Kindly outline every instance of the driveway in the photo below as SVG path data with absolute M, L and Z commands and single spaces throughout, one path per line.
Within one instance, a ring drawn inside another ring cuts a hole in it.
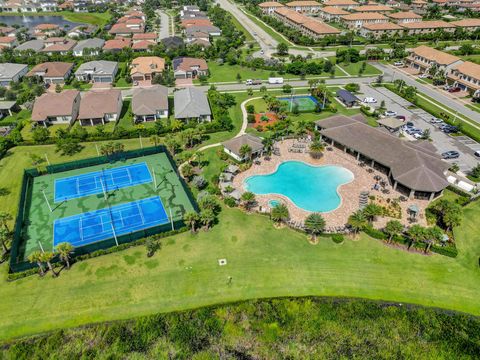
M 446 160 L 451 163 L 457 163 L 463 172 L 468 173 L 471 168 L 477 165 L 478 161 L 473 154 L 475 151 L 480 149 L 480 144 L 465 136 L 459 137 L 453 137 L 446 134 L 441 131 L 435 126 L 429 123 L 432 117 L 430 114 L 419 108 L 408 109 L 412 104 L 406 100 L 385 88 L 381 87 L 377 88 L 371 87 L 367 85 L 361 85 L 361 92 L 364 94 L 358 98 L 369 97 L 373 97 L 378 100 L 376 107 L 380 107 L 380 102 L 384 99 L 386 108 L 396 112 L 400 115 L 406 116 L 407 121 L 412 121 L 417 128 L 424 130 L 429 128 L 432 142 L 435 146 L 439 154 L 451 150 L 459 151 L 460 155 L 459 159 Z

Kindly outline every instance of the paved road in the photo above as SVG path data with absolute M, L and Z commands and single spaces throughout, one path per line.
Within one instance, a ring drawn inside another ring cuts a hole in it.
M 376 98 L 378 106 L 382 100 L 385 101 L 386 108 L 396 112 L 400 115 L 406 116 L 407 121 L 412 121 L 417 128 L 424 130 L 429 129 L 432 143 L 436 147 L 439 154 L 451 150 L 455 150 L 461 153 L 459 159 L 447 160 L 451 163 L 457 163 L 462 171 L 468 173 L 470 169 L 476 165 L 478 161 L 473 154 L 475 151 L 480 149 L 480 144 L 466 137 L 451 137 L 441 131 L 435 126 L 428 122 L 432 117 L 430 114 L 419 108 L 409 109 L 412 104 L 406 100 L 385 88 L 373 88 L 367 85 L 361 85 L 361 91 L 364 95 L 360 98 L 367 96 Z
M 161 10 L 157 10 L 157 14 L 160 18 L 161 22 L 160 24 L 159 35 L 159 41 L 170 36 L 170 18 L 168 14 Z
M 431 88 L 418 82 L 413 78 L 398 70 L 384 64 L 372 63 L 377 68 L 384 72 L 384 81 L 390 81 L 393 79 L 403 79 L 409 86 L 414 86 L 422 93 L 434 99 L 443 104 L 447 107 L 479 123 L 480 123 L 480 113 L 472 110 L 466 107 L 462 104 L 444 94 L 440 91 Z

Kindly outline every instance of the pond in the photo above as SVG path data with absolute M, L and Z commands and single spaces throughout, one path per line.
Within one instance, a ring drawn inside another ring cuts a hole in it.
M 7 26 L 11 26 L 16 24 L 31 29 L 40 24 L 47 23 L 54 24 L 58 25 L 61 29 L 71 29 L 75 27 L 84 24 L 73 22 L 66 20 L 61 16 L 0 16 L 0 23 L 6 24 Z M 66 28 L 66 24 L 68 27 Z

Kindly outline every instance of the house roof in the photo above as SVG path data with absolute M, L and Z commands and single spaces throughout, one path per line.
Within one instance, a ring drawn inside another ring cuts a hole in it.
M 83 50 L 88 48 L 95 49 L 99 49 L 103 47 L 105 43 L 105 40 L 98 38 L 91 38 L 93 39 L 88 39 L 79 41 L 73 50 L 76 51 L 83 51 Z
M 64 78 L 73 67 L 73 63 L 59 62 L 46 62 L 37 65 L 28 72 L 26 76 L 36 76 L 36 74 L 40 72 L 45 74 L 46 77 L 62 77 Z
M 453 24 L 454 26 L 461 27 L 480 27 L 480 18 L 467 18 L 469 19 L 464 19 L 456 21 L 453 21 L 449 24 Z
M 63 42 L 57 42 L 52 45 L 47 46 L 40 51 L 44 52 L 58 52 L 71 51 L 77 43 L 75 40 L 66 40 Z
M 316 1 L 306 0 L 302 0 L 304 1 L 294 1 L 286 3 L 285 5 L 289 7 L 302 6 L 321 6 L 321 4 Z
M 397 129 L 403 126 L 404 124 L 403 120 L 392 117 L 388 117 L 377 120 L 377 122 L 378 124 L 388 128 L 395 129 Z
M 272 1 L 266 1 L 268 2 L 264 2 L 257 5 L 262 8 L 275 7 L 280 7 L 284 6 L 283 4 L 278 2 Z
M 387 16 L 393 19 L 422 19 L 422 16 L 419 15 L 411 11 L 403 11 L 401 12 L 397 12 L 389 14 Z
M 299 13 L 294 10 L 289 9 L 285 7 L 281 7 L 283 8 L 279 8 L 275 9 L 275 13 L 276 13 L 288 19 L 293 22 L 298 23 L 296 24 L 301 24 L 307 21 L 309 18 Z
M 1 36 L 0 39 L 0 43 L 8 43 L 8 44 L 12 43 L 16 41 L 16 38 L 15 37 L 7 36 Z
M 132 43 L 134 44 L 130 47 L 135 50 L 146 50 L 156 45 L 155 41 L 149 40 L 143 40 Z
M 21 44 L 15 48 L 15 50 L 20 51 L 31 50 L 35 51 L 39 51 L 44 48 L 44 44 L 43 40 L 42 40 L 36 39 L 38 40 L 33 40 L 27 41 Z
M 440 20 L 434 20 L 430 21 L 424 21 L 405 23 L 402 24 L 402 27 L 409 29 L 423 29 L 450 28 L 454 28 L 455 26 L 450 23 Z
M 389 6 L 383 5 L 363 5 L 354 8 L 354 11 L 359 12 L 377 12 L 394 11 L 394 9 Z
M 418 56 L 420 56 L 431 61 L 435 61 L 437 64 L 444 65 L 449 65 L 456 62 L 462 60 L 458 57 L 436 49 L 423 45 L 413 49 L 412 53 Z
M 257 137 L 250 134 L 244 134 L 240 136 L 229 140 L 222 143 L 225 148 L 240 157 L 240 150 L 243 145 L 247 145 L 250 146 L 252 152 L 256 152 L 261 151 L 264 147 L 261 139 Z
M 132 111 L 134 115 L 143 116 L 155 114 L 160 110 L 168 110 L 168 88 L 164 86 L 160 85 L 156 85 L 148 88 L 138 88 L 134 90 L 132 98 Z
M 16 101 L 0 101 L 0 110 L 9 110 L 13 108 L 16 104 Z
M 132 39 L 135 40 L 156 40 L 158 36 L 156 33 L 139 33 L 137 34 L 133 34 Z
M 338 7 L 332 6 L 326 6 L 322 8 L 321 7 L 320 11 L 328 14 L 335 15 L 345 15 L 349 14 L 349 12 Z
M 418 191 L 439 192 L 449 185 L 444 173 L 449 168 L 449 164 L 440 159 L 436 154 L 426 148 L 394 136 L 386 132 L 345 116 L 340 115 L 317 121 L 317 125 L 322 128 L 321 134 L 341 144 L 357 151 L 381 164 L 390 168 L 394 179 L 403 185 Z
M 32 121 L 43 121 L 47 119 L 47 117 L 64 116 L 68 116 L 72 115 L 73 106 L 75 100 L 80 93 L 78 90 L 65 90 L 59 93 L 51 92 L 46 92 L 36 99 L 32 111 Z
M 125 39 L 121 38 L 123 39 L 117 39 L 107 40 L 104 45 L 103 48 L 105 50 L 120 50 L 126 47 L 131 47 L 131 40 L 129 39 Z
M 456 70 L 462 73 L 475 79 L 480 80 L 480 65 L 469 61 L 467 61 L 455 67 L 455 71 Z
M 171 37 L 168 37 L 161 40 L 165 47 L 169 48 L 180 47 L 184 45 L 184 42 L 182 38 L 180 37 L 175 36 Z
M 144 57 L 138 57 L 132 60 L 130 73 L 133 75 L 135 73 L 150 74 L 154 72 L 162 72 L 165 68 L 165 60 L 162 58 L 154 56 L 146 56 Z
M 345 102 L 349 103 L 358 102 L 361 100 L 356 97 L 356 96 L 349 91 L 342 89 L 338 89 L 336 95 L 339 97 Z
M 388 18 L 382 14 L 375 12 L 358 12 L 360 13 L 355 13 L 343 16 L 341 18 L 347 21 L 366 20 L 385 20 Z
M 328 0 L 324 2 L 324 6 L 354 6 L 359 5 L 356 1 L 352 0 Z
M 59 26 L 55 24 L 43 23 L 45 24 L 39 24 L 33 29 L 41 31 L 55 30 L 59 28 Z
M 190 71 L 192 67 L 198 66 L 200 71 L 204 71 L 208 70 L 208 66 L 206 61 L 204 59 L 198 58 L 182 57 L 178 57 L 180 58 L 175 58 L 172 60 L 173 66 L 173 70 L 176 71 L 180 70 L 185 71 Z
M 107 114 L 118 113 L 118 103 L 121 99 L 121 91 L 114 89 L 109 89 L 107 90 L 92 90 L 85 92 L 81 100 L 80 107 L 79 115 L 79 119 L 83 119 L 102 118 Z
M 0 79 L 10 79 L 12 78 L 27 67 L 28 66 L 24 64 L 8 63 L 0 63 Z
M 214 26 L 201 26 L 194 25 L 187 27 L 185 30 L 186 35 L 187 35 L 193 32 L 200 32 L 198 31 L 209 33 L 209 34 L 214 33 L 221 33 L 221 31 L 218 27 Z
M 391 30 L 400 30 L 404 29 L 399 25 L 391 22 L 387 22 L 385 23 L 381 23 L 365 24 L 364 23 L 362 27 L 368 30 L 374 31 Z
M 205 115 L 211 115 L 211 111 L 206 94 L 202 90 L 192 87 L 187 87 L 174 92 L 174 100 L 175 118 L 180 119 L 192 118 L 196 118 Z
M 190 19 L 185 19 L 181 21 L 182 26 L 186 28 L 190 26 L 213 26 L 213 23 L 208 19 L 199 19 L 194 18 Z
M 313 32 L 317 34 L 338 34 L 342 32 L 340 30 L 325 23 L 315 20 L 312 19 L 302 24 L 302 26 Z
M 118 63 L 114 61 L 97 60 L 99 61 L 92 61 L 81 64 L 77 70 L 75 71 L 75 75 L 79 75 L 83 74 L 87 72 L 99 75 L 113 75 L 116 71 L 118 67 Z
M 140 28 L 134 28 L 128 27 L 123 23 L 119 23 L 121 24 L 114 24 L 110 30 L 109 31 L 110 34 L 126 34 L 143 33 L 143 26 L 138 27 Z
M 12 27 L 8 26 L 0 26 L 0 33 L 5 34 L 11 33 L 16 31 L 16 29 Z
M 200 39 L 202 38 L 197 38 L 187 44 L 190 46 L 195 45 L 197 45 L 206 48 L 211 46 L 211 44 L 208 40 Z

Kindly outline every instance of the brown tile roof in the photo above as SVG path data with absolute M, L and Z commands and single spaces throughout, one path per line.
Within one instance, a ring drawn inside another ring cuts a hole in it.
M 454 28 L 455 26 L 451 24 L 444 21 L 438 20 L 434 20 L 432 21 L 421 21 L 417 22 L 403 23 L 401 26 L 408 29 L 416 29 L 447 28 Z
M 146 50 L 156 45 L 156 42 L 151 40 L 142 40 L 134 43 L 134 44 L 130 47 L 135 50 L 140 50 L 144 49 Z
M 257 5 L 262 8 L 275 7 L 281 7 L 285 6 L 281 3 L 272 1 L 267 1 L 269 2 L 264 2 Z
M 240 148 L 244 145 L 250 146 L 252 152 L 256 152 L 261 151 L 264 147 L 261 139 L 255 136 L 248 134 L 243 135 L 239 136 L 224 142 L 222 145 L 227 149 L 240 157 Z
M 324 6 L 352 6 L 359 5 L 356 1 L 352 0 L 328 0 L 324 2 Z
M 162 72 L 165 68 L 165 60 L 162 58 L 154 56 L 148 56 L 144 57 L 139 57 L 134 59 L 131 64 L 131 69 L 130 73 L 133 74 L 138 72 L 144 74 L 150 74 L 154 72 Z
M 129 39 L 114 39 L 110 40 L 107 40 L 104 45 L 103 48 L 105 50 L 120 50 L 126 47 L 131 47 L 131 40 Z
M 391 169 L 393 178 L 401 184 L 417 191 L 437 192 L 442 190 L 449 185 L 444 173 L 449 168 L 449 164 L 440 159 L 436 154 L 422 146 L 401 139 L 388 133 L 361 122 L 342 115 L 337 115 L 315 123 L 322 128 L 321 134 L 341 144 L 357 151 L 383 165 Z
M 394 9 L 388 6 L 384 5 L 365 5 L 357 7 L 356 8 L 355 6 L 354 11 L 359 12 L 377 12 L 394 11 Z
M 65 77 L 69 71 L 73 68 L 74 63 L 58 62 L 48 62 L 42 63 L 37 65 L 28 72 L 26 76 L 36 76 L 37 73 L 45 73 L 45 77 Z
M 208 66 L 206 61 L 202 58 L 198 58 L 182 57 L 183 58 L 179 58 L 173 59 L 174 67 L 174 71 L 178 70 L 189 71 L 191 70 L 191 67 L 198 66 L 199 66 L 199 70 L 204 71 L 208 70 Z
M 121 91 L 114 89 L 110 89 L 106 90 L 92 90 L 85 92 L 81 100 L 80 107 L 79 115 L 79 119 L 83 119 L 102 118 L 107 114 L 112 114 L 118 112 L 118 103 L 121 98 Z
M 43 94 L 35 100 L 32 112 L 32 121 L 43 121 L 47 119 L 47 117 L 66 116 L 71 116 L 73 110 L 74 102 L 80 94 L 79 90 L 64 90 L 63 92 L 57 93 L 48 92 Z
M 35 30 L 43 31 L 59 29 L 59 26 L 55 24 L 51 24 L 45 23 L 47 24 L 37 24 L 39 25 L 35 26 Z
M 139 34 L 134 34 L 132 38 L 134 40 L 156 40 L 158 37 L 159 36 L 155 33 L 137 33 Z
M 289 7 L 302 6 L 321 6 L 321 4 L 316 1 L 310 0 L 305 0 L 301 1 L 294 1 L 286 3 L 285 5 Z
M 181 25 L 186 28 L 190 26 L 213 26 L 213 23 L 208 19 L 197 19 L 193 18 L 195 19 L 186 19 L 181 21 Z
M 374 12 L 363 12 L 361 13 L 355 13 L 348 15 L 342 16 L 341 18 L 347 21 L 364 20 L 385 20 L 388 18 L 382 14 Z
M 469 61 L 467 61 L 455 67 L 455 69 L 462 73 L 475 79 L 480 80 L 480 65 Z
M 110 30 L 109 31 L 110 34 L 121 34 L 125 33 L 126 34 L 143 33 L 143 27 L 139 28 L 141 29 L 136 29 L 128 27 L 124 24 L 114 24 Z
M 340 30 L 336 28 L 319 21 L 315 20 L 309 20 L 302 24 L 302 26 L 311 31 L 317 34 L 338 34 L 342 32 Z
M 11 43 L 16 41 L 16 38 L 12 36 L 3 36 L 1 37 L 0 38 L 0 43 Z
M 48 46 L 41 50 L 43 52 L 59 52 L 70 51 L 74 48 L 77 43 L 75 40 L 66 40 L 65 42 L 61 42 Z
M 464 19 L 456 21 L 450 23 L 458 27 L 480 27 L 480 19 L 478 18 L 471 18 L 467 19 Z
M 8 26 L 0 26 L 0 33 L 5 34 L 15 32 L 16 30 L 15 28 Z
M 138 88 L 134 90 L 132 98 L 132 111 L 134 115 L 143 116 L 151 115 L 155 114 L 159 110 L 168 110 L 168 88 L 164 86 L 160 85 L 156 85 L 148 88 Z
M 394 19 L 420 19 L 423 17 L 411 11 L 405 11 L 403 12 L 399 12 L 388 14 L 387 16 Z
M 283 7 L 275 9 L 275 13 L 276 13 L 286 18 L 295 23 L 300 24 L 304 23 L 306 21 L 305 16 L 293 10 Z
M 446 53 L 424 45 L 419 46 L 419 47 L 412 49 L 412 53 L 422 57 L 431 61 L 434 61 L 439 64 L 444 65 L 449 65 L 456 62 L 461 60 L 459 57 Z
M 368 30 L 374 31 L 391 30 L 402 30 L 403 28 L 397 24 L 391 22 L 387 22 L 385 23 L 363 24 L 363 26 L 362 27 Z
M 330 6 L 326 6 L 322 8 L 321 7 L 320 11 L 328 14 L 335 15 L 345 15 L 349 14 L 349 12 L 338 7 Z

